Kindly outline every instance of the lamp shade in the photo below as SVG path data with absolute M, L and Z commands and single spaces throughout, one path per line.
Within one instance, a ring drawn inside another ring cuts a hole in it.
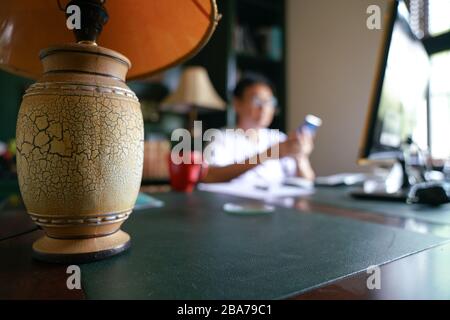
M 215 0 L 107 0 L 105 6 L 109 15 L 109 20 L 105 26 L 97 42 L 103 47 L 107 47 L 123 54 L 131 60 L 132 66 L 128 73 L 127 79 L 131 79 L 148 76 L 182 62 L 197 53 L 209 39 L 213 32 L 219 18 Z M 67 28 L 65 12 L 61 11 L 59 4 L 64 8 L 69 0 L 6 0 L 1 3 L 0 18 L 0 67 L 9 71 L 36 79 L 41 75 L 42 71 L 39 55 L 40 50 L 57 44 L 70 43 L 76 41 L 72 31 Z
M 220 110 L 225 110 L 226 104 L 217 93 L 212 84 L 205 68 L 197 66 L 188 67 L 183 71 L 177 90 L 162 102 L 162 109 L 169 110 L 182 113 L 189 112 L 191 107 L 195 106 L 201 109 Z

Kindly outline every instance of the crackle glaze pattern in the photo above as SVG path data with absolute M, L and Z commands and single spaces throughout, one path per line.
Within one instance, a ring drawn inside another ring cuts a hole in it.
M 27 210 L 37 223 L 45 225 L 73 225 L 88 224 L 92 225 L 118 222 L 127 218 L 134 205 L 140 187 L 143 159 L 143 122 L 139 103 L 131 91 L 116 92 L 109 87 L 87 86 L 80 87 L 69 83 L 63 87 L 38 85 L 30 88 L 24 97 L 19 113 L 17 127 L 17 162 L 20 188 Z

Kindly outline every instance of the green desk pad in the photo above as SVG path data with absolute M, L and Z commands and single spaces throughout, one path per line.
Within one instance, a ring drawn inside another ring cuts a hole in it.
M 165 207 L 135 211 L 122 228 L 132 236 L 132 246 L 127 253 L 105 260 L 82 265 L 82 285 L 88 299 L 276 299 L 290 296 L 366 269 L 372 265 L 379 265 L 445 242 L 444 238 L 414 233 L 395 228 L 317 213 L 304 213 L 284 208 L 277 208 L 276 212 L 268 215 L 250 216 L 231 215 L 223 212 L 222 207 L 225 202 L 244 203 L 246 199 L 210 193 L 195 192 L 191 195 L 170 193 L 154 196 L 165 203 Z
M 350 209 L 355 209 L 389 216 L 405 218 L 411 218 L 435 224 L 450 224 L 450 204 L 445 205 L 438 207 L 434 207 L 416 204 L 410 205 L 404 203 L 392 201 L 366 200 L 352 198 L 350 195 L 351 188 L 341 187 L 333 188 L 319 187 L 314 194 L 309 197 L 313 202 Z
M 0 180 L 0 197 L 3 198 L 8 196 L 12 194 L 17 194 L 20 192 L 19 189 L 18 181 L 14 179 L 9 179 L 7 180 Z

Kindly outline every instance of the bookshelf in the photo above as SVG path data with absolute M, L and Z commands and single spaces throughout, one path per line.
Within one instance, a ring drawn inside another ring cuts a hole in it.
M 275 84 L 279 107 L 271 127 L 285 131 L 286 127 L 285 121 L 286 109 L 286 89 L 285 80 L 286 76 L 285 47 L 285 0 L 218 0 L 218 6 L 222 18 L 211 40 L 198 55 L 185 64 L 190 65 L 200 65 L 207 68 L 212 82 L 218 92 L 229 104 L 226 112 L 200 115 L 199 118 L 204 122 L 204 128 L 231 126 L 235 125 L 235 116 L 232 106 L 232 91 L 239 77 L 246 72 L 258 72 L 269 78 Z

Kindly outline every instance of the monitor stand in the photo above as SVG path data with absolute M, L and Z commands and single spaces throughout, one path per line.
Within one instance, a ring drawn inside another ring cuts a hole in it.
M 404 160 L 397 160 L 390 169 L 387 174 L 381 175 L 374 175 L 374 178 L 368 179 L 365 181 L 363 187 L 357 188 L 350 192 L 351 196 L 358 199 L 373 200 L 387 201 L 406 202 L 410 188 L 409 180 L 406 172 Z

